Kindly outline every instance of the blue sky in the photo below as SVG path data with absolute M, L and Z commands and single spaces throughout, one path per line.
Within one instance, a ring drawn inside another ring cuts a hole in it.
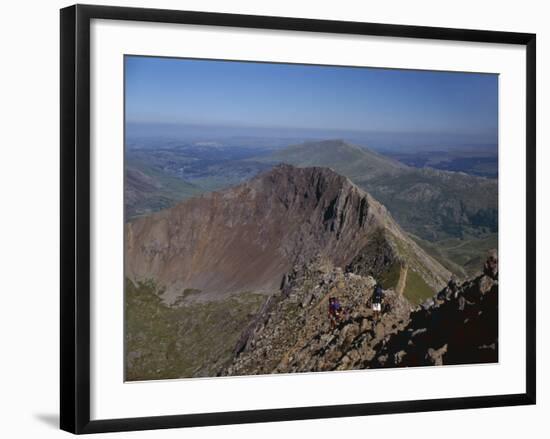
M 498 75 L 481 74 L 361 68 L 217 61 L 127 56 L 125 60 L 126 102 L 126 121 L 132 123 L 154 123 L 321 129 L 408 133 L 444 133 L 496 140 L 498 128 Z

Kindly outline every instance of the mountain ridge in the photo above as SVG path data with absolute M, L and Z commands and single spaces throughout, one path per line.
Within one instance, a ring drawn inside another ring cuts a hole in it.
M 410 273 L 427 288 L 434 291 L 445 283 L 450 273 L 409 238 L 381 203 L 346 178 L 327 168 L 299 168 L 283 164 L 238 186 L 192 198 L 164 211 L 128 223 L 125 230 L 127 239 L 126 276 L 133 280 L 154 279 L 167 288 L 166 301 L 175 301 L 186 289 L 200 290 L 199 299 L 207 300 L 233 293 L 252 291 L 270 294 L 278 290 L 285 275 L 296 264 L 307 262 L 319 254 L 328 256 L 335 265 L 345 267 L 353 263 L 356 270 L 366 267 L 365 263 L 357 260 L 358 255 L 364 255 L 363 260 L 371 262 L 378 257 L 373 274 L 380 276 L 390 273 L 405 265 L 411 269 Z
M 125 216 L 127 220 L 131 220 L 140 216 L 144 216 L 163 209 L 168 208 L 181 201 L 196 195 L 200 192 L 199 188 L 183 180 L 158 171 L 158 170 L 136 162 L 137 163 L 127 163 L 125 167 L 125 182 L 124 187 L 125 209 Z
M 498 362 L 498 272 L 486 272 L 451 289 L 447 287 L 419 306 L 415 306 L 393 289 L 385 290 L 381 316 L 374 315 L 370 305 L 377 280 L 370 276 L 362 276 L 349 272 L 344 272 L 320 257 L 295 269 L 288 284 L 278 295 L 270 297 L 255 318 L 243 332 L 235 346 L 232 356 L 219 371 L 217 375 L 228 376 L 381 368 L 486 363 Z M 344 311 L 334 326 L 327 317 L 329 297 L 337 297 Z
M 428 168 L 413 168 L 363 147 L 359 147 L 340 140 L 310 142 L 290 146 L 269 156 L 257 159 L 265 162 L 278 163 L 288 163 L 295 166 L 329 166 L 339 173 L 348 177 L 357 185 L 368 192 L 388 208 L 399 223 L 404 229 L 424 239 L 434 241 L 451 237 L 483 237 L 498 230 L 498 184 L 496 180 L 450 171 L 445 171 Z

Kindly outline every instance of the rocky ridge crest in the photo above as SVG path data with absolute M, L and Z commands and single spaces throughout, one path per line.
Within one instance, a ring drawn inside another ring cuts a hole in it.
M 258 315 L 243 333 L 235 348 L 233 360 L 220 371 L 219 375 L 240 375 L 341 370 L 498 362 L 498 274 L 487 273 L 463 283 L 452 290 L 447 287 L 420 306 L 413 306 L 403 295 L 386 289 L 382 314 L 376 319 L 371 308 L 371 298 L 376 281 L 372 276 L 364 276 L 336 267 L 320 256 L 308 263 L 294 267 L 278 294 L 269 298 Z M 329 297 L 338 297 L 344 309 L 343 315 L 336 327 L 332 328 L 328 316 L 328 301 Z

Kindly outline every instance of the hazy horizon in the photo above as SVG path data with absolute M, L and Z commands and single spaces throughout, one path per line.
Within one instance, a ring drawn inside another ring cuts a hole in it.
M 133 122 L 126 122 L 126 139 L 129 147 L 138 145 L 142 147 L 148 145 L 151 140 L 157 141 L 163 140 L 169 143 L 219 142 L 226 144 L 242 142 L 250 143 L 254 141 L 271 146 L 286 146 L 292 143 L 309 141 L 339 139 L 352 143 L 377 150 L 390 150 L 397 151 L 405 149 L 420 150 L 455 149 L 465 149 L 472 148 L 498 151 L 498 143 L 491 138 L 472 135 L 459 135 L 452 133 L 368 132 L 337 130 L 316 130 L 293 127 L 259 127 L 188 124 L 141 123 Z M 163 146 L 163 142 L 159 142 L 158 146 Z
M 490 74 L 401 70 L 368 68 L 264 63 L 125 56 L 126 139 L 160 136 L 180 140 L 213 140 L 235 137 L 314 140 L 324 138 L 340 138 L 380 149 L 398 149 L 408 147 L 463 147 L 479 145 L 496 146 L 498 142 L 498 75 Z

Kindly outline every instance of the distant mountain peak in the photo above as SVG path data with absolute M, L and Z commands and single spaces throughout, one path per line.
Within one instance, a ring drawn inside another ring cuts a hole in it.
M 381 175 L 390 175 L 405 172 L 409 167 L 393 159 L 386 157 L 366 148 L 351 144 L 341 139 L 331 139 L 319 141 L 310 141 L 288 147 L 274 153 L 268 157 L 258 159 L 265 162 L 286 163 L 303 167 L 317 166 L 330 167 L 340 174 L 352 178 L 371 179 Z
M 190 199 L 174 207 L 127 224 L 127 246 L 126 273 L 129 278 L 135 280 L 155 279 L 168 290 L 167 301 L 175 300 L 182 291 L 189 288 L 203 291 L 202 298 L 213 299 L 229 294 L 249 291 L 271 293 L 278 290 L 284 275 L 297 263 L 304 263 L 318 255 L 324 255 L 336 266 L 345 267 L 352 262 L 360 268 L 367 262 L 377 266 L 377 273 L 392 269 L 406 260 L 433 290 L 443 284 L 449 273 L 432 259 L 405 234 L 384 207 L 367 193 L 356 186 L 347 178 L 326 167 L 299 168 L 282 163 L 271 170 L 235 187 Z M 358 260 L 360 254 L 367 255 Z
M 356 146 L 349 143 L 342 139 L 338 139 L 336 138 L 334 139 L 328 139 L 317 141 L 307 141 L 302 144 L 305 145 L 317 145 L 329 147 L 347 146 L 352 147 L 356 147 Z

